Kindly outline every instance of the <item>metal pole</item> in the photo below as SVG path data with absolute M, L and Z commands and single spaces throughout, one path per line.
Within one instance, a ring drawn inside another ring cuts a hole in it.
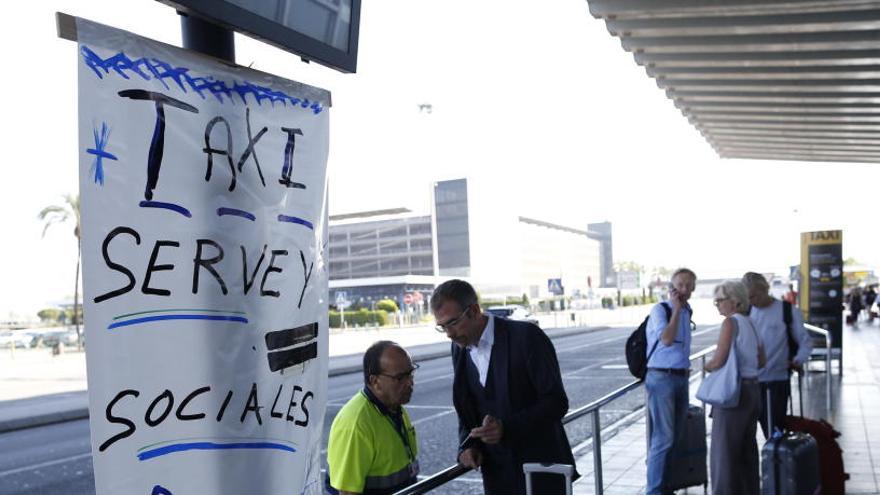
M 198 17 L 179 12 L 181 20 L 182 40 L 184 48 L 192 50 L 233 63 L 235 62 L 235 53 L 233 32 L 203 19 Z
M 826 412 L 830 417 L 830 412 L 832 408 L 831 397 L 832 373 L 831 346 L 830 331 L 826 335 L 826 375 Z
M 598 495 L 603 494 L 602 466 L 601 459 L 601 441 L 599 407 L 593 411 L 593 442 L 594 464 L 594 470 L 595 492 Z

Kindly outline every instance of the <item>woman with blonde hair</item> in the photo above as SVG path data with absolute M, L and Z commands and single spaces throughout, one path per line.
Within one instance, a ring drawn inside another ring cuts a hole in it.
M 714 302 L 720 314 L 724 316 L 716 351 L 711 360 L 704 365 L 705 371 L 715 371 L 723 367 L 732 353 L 739 370 L 740 396 L 737 405 L 730 407 L 713 406 L 711 416 L 713 420 L 711 441 L 710 462 L 713 495 L 730 494 L 759 494 L 759 465 L 756 432 L 760 407 L 760 391 L 757 378 L 759 369 L 763 367 L 766 361 L 762 344 L 754 327 L 748 318 L 749 308 L 748 295 L 744 284 L 738 281 L 726 281 L 716 287 L 714 293 Z

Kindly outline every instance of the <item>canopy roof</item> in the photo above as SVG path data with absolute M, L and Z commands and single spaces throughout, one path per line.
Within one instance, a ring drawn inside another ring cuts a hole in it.
M 863 162 L 880 162 L 880 1 L 856 0 L 813 1 L 773 0 L 587 0 L 592 16 L 604 20 L 610 33 L 620 39 L 622 45 L 647 72 L 722 158 Z

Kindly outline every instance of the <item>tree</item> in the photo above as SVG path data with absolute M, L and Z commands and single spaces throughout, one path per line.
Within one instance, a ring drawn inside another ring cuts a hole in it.
M 63 196 L 64 202 L 59 205 L 48 205 L 39 212 L 38 217 L 44 224 L 42 235 L 44 237 L 47 231 L 52 225 L 70 222 L 74 222 L 74 228 L 73 233 L 77 242 L 76 273 L 75 279 L 74 298 L 74 305 L 73 314 L 76 315 L 80 314 L 79 305 L 79 283 L 81 260 L 80 213 L 80 199 L 78 195 L 67 194 Z M 74 318 L 77 336 L 78 348 L 82 348 L 82 338 L 79 318 Z
M 45 308 L 45 309 L 38 311 L 37 315 L 43 323 L 53 323 L 57 322 L 61 314 L 61 310 L 54 308 Z

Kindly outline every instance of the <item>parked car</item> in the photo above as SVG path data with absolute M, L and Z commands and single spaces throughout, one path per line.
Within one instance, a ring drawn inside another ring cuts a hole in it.
M 524 307 L 517 305 L 504 305 L 500 306 L 493 306 L 486 308 L 486 313 L 492 314 L 492 315 L 518 321 L 524 321 L 538 325 L 538 320 Z
M 30 348 L 34 339 L 34 335 L 26 332 L 18 331 L 5 331 L 0 334 L 0 347 L 10 347 L 13 345 L 17 348 Z
M 38 336 L 37 341 L 44 347 L 53 347 L 60 342 L 66 347 L 75 347 L 77 344 L 77 335 L 75 331 L 67 330 L 62 330 L 56 331 L 45 332 Z

